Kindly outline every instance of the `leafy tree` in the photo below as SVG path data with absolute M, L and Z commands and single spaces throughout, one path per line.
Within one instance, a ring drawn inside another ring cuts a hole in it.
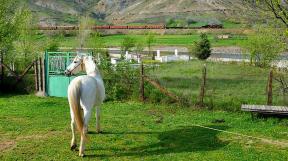
M 275 17 L 275 18 L 279 19 L 282 23 L 286 25 L 287 28 L 288 26 L 288 1 L 286 0 L 245 0 L 251 3 L 255 6 L 257 6 L 262 9 L 262 10 L 271 12 Z
M 131 52 L 133 47 L 135 47 L 135 42 L 134 38 L 130 37 L 131 36 L 126 36 L 123 40 L 121 44 L 121 58 L 124 58 L 124 55 L 126 51 L 127 51 Z
M 38 51 L 34 49 L 40 46 L 35 43 L 35 39 L 33 40 L 32 28 L 31 23 L 32 25 L 32 15 L 30 11 L 22 5 L 21 1 L 17 0 L 0 0 L 0 53 L 2 53 L 2 60 L 6 62 L 6 64 L 15 64 L 16 59 L 21 60 L 22 56 L 27 60 L 29 56 L 33 55 L 34 51 Z M 25 64 L 19 62 L 20 66 L 25 66 Z M 16 53 L 15 51 L 16 48 Z
M 94 25 L 94 21 L 87 16 L 82 16 L 80 17 L 79 18 L 79 31 L 77 39 L 79 40 L 79 44 L 81 49 L 84 48 L 87 42 L 86 41 L 89 36 L 91 32 L 91 25 L 92 27 Z
M 151 48 L 152 46 L 156 41 L 155 37 L 153 33 L 149 32 L 147 35 L 146 39 L 146 43 L 148 48 L 149 56 L 151 53 Z M 154 52 L 152 58 L 154 61 L 156 56 Z
M 22 21 L 18 26 L 18 30 L 19 34 L 18 36 L 18 40 L 14 42 L 14 47 L 16 51 L 14 55 L 12 56 L 14 59 L 14 63 L 16 58 L 19 65 L 20 63 L 20 67 L 24 68 L 26 65 L 30 64 L 32 60 L 38 57 L 40 52 L 44 50 L 44 45 L 37 40 L 36 34 L 36 30 L 33 30 L 32 14 L 30 10 L 25 7 L 23 7 L 18 9 L 19 14 L 19 18 L 20 16 Z
M 139 42 L 136 42 L 135 46 L 134 51 L 137 55 L 137 57 L 141 59 L 141 55 L 144 49 L 144 43 L 141 41 L 137 41 Z
M 21 24 L 21 14 L 18 13 L 20 12 L 17 12 L 18 7 L 17 0 L 0 0 L 0 49 L 2 54 L 4 51 L 7 52 L 13 48 L 13 41 L 18 38 L 17 37 L 19 32 L 18 31 L 18 25 Z
M 53 52 L 58 51 L 59 51 L 59 41 L 56 39 L 52 40 L 49 40 L 45 50 Z
M 194 42 L 193 47 L 192 45 L 191 51 L 192 55 L 193 55 L 199 59 L 201 60 L 205 60 L 210 57 L 211 53 L 211 48 L 210 41 L 208 39 L 207 34 L 203 33 L 202 33 L 200 37 L 201 37 L 201 40 L 197 42 Z
M 172 27 L 176 27 L 177 25 L 176 21 L 172 18 L 168 18 L 170 19 L 166 20 L 166 26 Z
M 105 41 L 101 38 L 101 34 L 98 32 L 94 33 L 92 35 L 92 47 L 94 48 L 94 52 L 97 53 L 102 53 L 100 54 L 106 53 L 106 48 L 105 50 L 106 46 Z
M 98 32 L 92 34 L 92 43 L 90 43 L 94 49 L 93 51 L 94 55 L 94 57 L 97 57 L 98 59 L 98 54 L 100 54 L 101 55 L 98 63 L 106 63 L 106 61 L 110 61 L 110 57 L 108 49 L 106 49 L 106 45 L 104 40 L 101 38 L 101 34 Z M 105 59 L 105 61 L 102 60 Z
M 139 42 L 136 42 L 134 51 L 136 51 L 134 52 L 138 55 L 142 54 L 140 53 L 143 52 L 144 48 L 143 42 L 141 41 L 137 41 Z
M 284 49 L 285 48 L 285 44 L 283 43 L 281 35 L 281 31 L 277 31 L 277 29 L 273 29 L 265 27 L 265 28 L 261 26 L 256 29 L 256 30 L 254 35 L 250 36 L 247 42 L 247 48 L 250 54 L 251 62 L 252 63 L 253 63 L 257 66 L 263 67 L 267 67 L 270 66 L 271 62 L 276 59 L 279 55 Z

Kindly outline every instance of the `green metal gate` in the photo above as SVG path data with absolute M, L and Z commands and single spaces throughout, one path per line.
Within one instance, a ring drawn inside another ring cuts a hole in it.
M 69 64 L 73 61 L 77 54 L 76 52 L 45 52 L 45 73 L 46 89 L 46 93 L 48 96 L 63 97 L 67 97 L 67 91 L 69 83 L 77 76 L 74 76 L 68 77 L 64 75 L 64 72 Z M 83 74 L 84 73 L 80 73 L 79 75 Z

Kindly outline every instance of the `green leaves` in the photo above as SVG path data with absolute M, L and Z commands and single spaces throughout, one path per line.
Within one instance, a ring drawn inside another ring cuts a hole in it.
M 135 39 L 129 36 L 126 36 L 123 40 L 121 44 L 121 51 L 123 55 L 126 51 L 130 51 L 128 52 L 132 51 L 132 48 L 135 47 Z
M 0 50 L 6 49 L 4 50 L 8 51 L 11 48 L 13 40 L 17 38 L 16 37 L 18 34 L 16 29 L 18 24 L 18 15 L 16 11 L 17 9 L 17 5 L 16 0 L 8 0 L 10 1 L 4 0 L 0 0 Z
M 204 33 L 200 34 L 201 40 L 197 42 L 194 42 L 193 47 L 192 45 L 191 51 L 192 55 L 196 57 L 201 60 L 205 60 L 210 57 L 211 53 L 211 48 L 210 41 L 208 39 L 207 35 Z
M 263 67 L 267 67 L 270 66 L 271 62 L 276 59 L 283 50 L 284 50 L 285 46 L 284 42 L 282 42 L 281 31 L 277 31 L 277 29 L 270 28 L 266 26 L 266 27 L 259 26 L 255 31 L 255 34 L 250 37 L 249 38 L 247 42 L 247 47 L 246 47 L 250 53 L 251 57 L 251 63 L 253 63 L 257 66 Z

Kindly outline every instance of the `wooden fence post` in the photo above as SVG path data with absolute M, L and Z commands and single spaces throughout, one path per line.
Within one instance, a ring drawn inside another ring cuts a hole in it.
M 273 71 L 272 68 L 269 74 L 268 81 L 267 98 L 267 105 L 272 105 L 273 101 Z
M 41 79 L 42 77 L 42 84 L 43 90 L 42 90 L 45 97 L 46 93 L 46 81 L 45 77 L 46 79 L 45 74 L 45 60 L 44 57 L 40 63 L 41 63 L 41 68 L 42 74 Z
M 144 67 L 143 62 L 141 62 L 140 71 L 140 101 L 144 102 L 145 101 L 144 90 Z
M 40 79 L 39 83 L 40 81 L 39 85 L 40 85 L 39 89 L 42 93 L 43 89 L 43 77 L 42 76 L 43 72 L 42 67 L 42 60 L 40 56 L 39 61 L 39 81 Z
M 202 74 L 202 80 L 200 90 L 198 104 L 199 107 L 204 107 L 204 99 L 205 93 L 206 81 L 207 71 L 206 64 L 204 64 Z
M 34 72 L 35 86 L 35 91 L 38 92 L 39 91 L 39 87 L 38 74 L 38 61 L 35 61 L 34 66 Z

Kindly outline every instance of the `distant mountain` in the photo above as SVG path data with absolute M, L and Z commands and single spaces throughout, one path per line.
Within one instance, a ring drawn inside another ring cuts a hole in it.
M 114 24 L 124 24 L 131 23 L 135 24 L 140 23 L 147 23 L 160 24 L 167 23 L 168 21 L 181 20 L 193 23 L 199 21 L 216 22 L 226 20 L 240 21 L 243 14 L 251 12 L 251 8 L 241 0 L 177 0 L 179 1 L 171 0 L 28 0 L 30 7 L 38 18 L 40 24 L 77 24 L 77 15 L 88 15 L 101 23 Z M 183 22 L 176 22 L 181 24 Z

